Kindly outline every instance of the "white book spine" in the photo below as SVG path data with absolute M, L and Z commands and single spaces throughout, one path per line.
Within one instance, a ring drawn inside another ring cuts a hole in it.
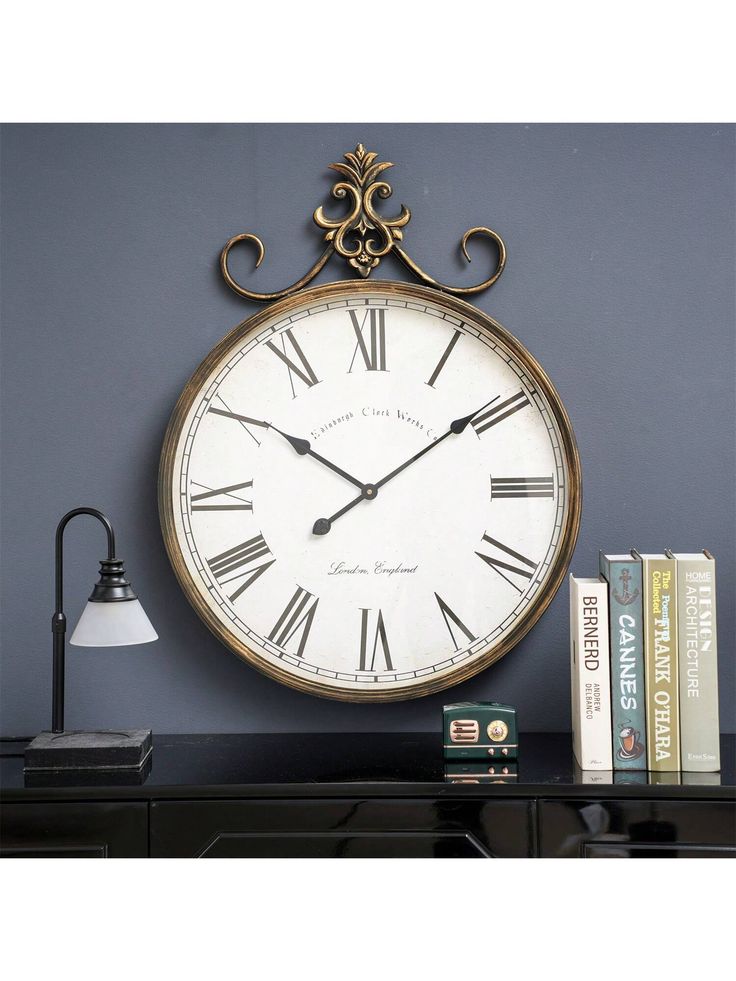
M 570 626 L 573 744 L 575 756 L 582 770 L 613 770 L 612 750 L 610 659 L 609 647 L 608 596 L 607 584 L 600 579 L 581 579 L 570 576 Z

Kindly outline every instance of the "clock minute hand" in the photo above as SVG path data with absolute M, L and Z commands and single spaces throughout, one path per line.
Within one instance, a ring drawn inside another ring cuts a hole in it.
M 466 416 L 453 421 L 447 431 L 435 441 L 424 448 L 404 463 L 377 482 L 375 486 L 377 489 L 383 486 L 399 473 L 415 462 L 451 435 L 457 435 L 461 434 L 477 415 L 498 399 L 498 395 L 480 408 Z
M 461 434 L 467 426 L 471 423 L 473 419 L 492 404 L 497 401 L 500 396 L 495 396 L 495 397 L 479 408 L 467 416 L 454 420 L 451 424 L 450 431 L 455 434 Z
M 447 431 L 435 441 L 424 448 L 400 466 L 392 471 L 375 484 L 367 484 L 362 486 L 362 493 L 328 518 L 320 518 L 315 521 L 312 531 L 316 535 L 325 535 L 330 531 L 333 522 L 356 506 L 363 500 L 375 500 L 378 489 L 383 486 L 399 473 L 415 462 L 451 435 L 460 435 L 477 415 L 497 400 L 500 396 L 496 396 L 483 406 L 466 416 L 453 421 Z
M 344 479 L 363 490 L 365 485 L 359 480 L 315 451 L 311 449 L 311 445 L 308 440 L 293 436 L 282 431 L 272 424 L 269 427 L 278 433 L 287 440 L 298 454 L 303 456 L 308 455 L 314 458 L 324 466 L 336 473 Z

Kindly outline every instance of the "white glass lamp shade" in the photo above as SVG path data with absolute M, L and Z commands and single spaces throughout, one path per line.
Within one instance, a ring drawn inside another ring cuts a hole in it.
M 157 640 L 158 636 L 138 599 L 111 602 L 87 602 L 70 640 L 70 645 L 90 647 L 122 646 L 142 644 Z

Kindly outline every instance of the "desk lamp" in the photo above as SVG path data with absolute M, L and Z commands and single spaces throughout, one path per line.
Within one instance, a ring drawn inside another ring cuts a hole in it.
M 125 575 L 123 562 L 115 556 L 115 537 L 111 523 L 99 510 L 83 507 L 67 512 L 57 526 L 55 544 L 56 602 L 52 621 L 53 651 L 52 730 L 38 735 L 25 750 L 25 768 L 42 770 L 135 767 L 141 767 L 151 754 L 152 734 L 150 729 L 84 732 L 64 730 L 64 684 L 66 619 L 63 609 L 63 534 L 69 521 L 79 515 L 91 515 L 102 523 L 107 533 L 108 551 L 107 559 L 101 561 L 99 576 L 70 640 L 70 645 L 86 647 L 120 646 L 147 643 L 157 639 L 157 635 Z

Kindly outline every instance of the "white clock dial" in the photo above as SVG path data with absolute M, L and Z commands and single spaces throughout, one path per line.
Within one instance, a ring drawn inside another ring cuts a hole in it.
M 407 698 L 443 688 L 475 673 L 509 649 L 539 616 L 559 584 L 571 556 L 579 519 L 579 470 L 572 431 L 553 387 L 531 356 L 499 326 L 472 307 L 422 288 L 395 284 L 343 283 L 311 290 L 275 306 L 235 329 L 208 357 L 185 390 L 170 425 L 163 456 L 160 493 L 164 533 L 174 566 L 188 596 L 208 624 L 235 652 L 278 679 L 321 695 L 357 700 Z

